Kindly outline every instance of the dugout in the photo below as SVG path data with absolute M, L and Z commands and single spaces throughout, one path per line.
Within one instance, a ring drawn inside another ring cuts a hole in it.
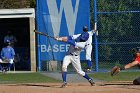
M 0 50 L 3 46 L 4 36 L 6 35 L 9 30 L 10 30 L 15 37 L 16 37 L 17 41 L 14 47 L 16 53 L 15 64 L 15 70 L 18 71 L 36 71 L 36 62 L 35 39 L 35 35 L 34 31 L 35 27 L 35 10 L 32 8 L 28 8 L 24 9 L 0 9 Z

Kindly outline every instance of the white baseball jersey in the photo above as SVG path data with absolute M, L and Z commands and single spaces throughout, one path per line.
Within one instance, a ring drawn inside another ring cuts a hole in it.
M 92 37 L 95 32 L 96 31 L 92 30 L 87 33 L 89 33 L 89 37 L 87 41 L 85 42 L 88 44 L 92 44 Z M 76 34 L 78 35 L 74 35 L 73 34 L 72 39 L 76 39 L 82 34 Z
M 92 30 L 87 33 L 89 33 L 89 37 L 87 41 L 86 42 L 86 48 L 85 46 L 86 52 L 86 60 L 90 60 L 91 62 L 91 58 L 92 48 L 92 37 L 95 32 L 96 31 Z M 72 39 L 76 39 L 82 34 L 76 34 L 78 35 L 74 35 L 73 34 Z
M 86 44 L 86 42 L 77 42 L 76 41 L 75 46 L 71 45 L 70 46 L 66 56 L 65 56 L 63 60 L 62 71 L 67 72 L 67 67 L 71 62 L 73 66 L 76 70 L 77 72 L 77 73 L 81 75 L 82 76 L 86 75 L 84 74 L 86 73 L 82 70 L 80 60 L 80 53 L 85 46 Z
M 86 42 L 76 42 L 75 45 L 76 46 L 70 45 L 68 52 L 68 54 L 78 55 L 79 57 L 80 53 L 85 46 L 86 44 Z

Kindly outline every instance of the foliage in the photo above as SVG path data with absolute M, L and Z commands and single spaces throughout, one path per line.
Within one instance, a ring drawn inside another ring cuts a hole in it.
M 12 9 L 21 8 L 32 8 L 30 7 L 34 8 L 35 6 L 36 0 L 0 0 L 0 9 L 10 9 L 14 8 Z
M 35 8 L 36 6 L 36 0 L 30 0 L 30 7 Z
M 97 0 L 97 9 L 98 15 L 97 13 L 98 29 L 99 33 L 98 40 L 100 45 L 99 48 L 99 59 L 103 59 L 108 60 L 114 55 L 115 58 L 115 55 L 123 56 L 125 52 L 122 51 L 124 47 L 120 45 L 116 46 L 113 46 L 113 44 L 121 44 L 125 42 L 132 42 L 132 38 L 133 38 L 133 42 L 139 42 L 139 35 L 140 23 L 140 19 L 138 16 L 139 14 L 137 13 L 133 14 L 135 13 L 127 12 L 128 11 L 138 11 L 140 6 L 140 0 Z M 93 7 L 94 0 L 90 0 L 91 4 L 91 26 L 93 26 L 94 21 L 93 12 L 94 14 Z M 119 52 L 119 51 L 124 53 L 116 54 L 116 51 Z M 121 59 L 116 59 L 115 62 L 120 60 Z M 128 50 L 126 54 L 130 54 L 128 52 Z M 130 48 L 132 47 L 127 47 Z M 104 58 L 101 58 L 102 57 Z
M 93 1 L 95 0 L 90 0 L 90 25 L 91 29 L 93 29 L 94 21 L 94 5 Z

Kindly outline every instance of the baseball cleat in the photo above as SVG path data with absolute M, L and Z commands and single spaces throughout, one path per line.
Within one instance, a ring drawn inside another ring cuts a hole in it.
M 87 72 L 91 72 L 91 69 L 86 69 Z
M 67 82 L 64 82 L 61 86 L 61 88 L 63 88 L 67 87 Z
M 92 69 L 91 68 L 87 68 L 83 71 L 88 72 L 92 72 Z
M 96 85 L 94 84 L 96 83 L 92 81 L 94 80 L 90 79 L 89 82 L 91 85 L 92 86 Z

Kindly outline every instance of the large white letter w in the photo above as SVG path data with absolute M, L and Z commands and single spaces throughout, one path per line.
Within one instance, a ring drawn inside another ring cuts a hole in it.
M 60 11 L 59 11 L 57 6 L 57 2 L 56 1 L 58 0 L 47 0 L 48 7 L 50 16 L 50 19 L 52 23 L 52 27 L 54 32 L 54 35 L 57 36 L 59 35 L 61 22 L 62 16 L 62 12 L 64 11 L 65 16 L 68 29 L 70 35 L 73 35 L 74 33 L 75 27 L 77 16 L 78 9 L 79 5 L 79 0 L 76 0 L 75 9 L 72 5 L 72 0 L 60 0 L 61 2 L 60 7 Z

